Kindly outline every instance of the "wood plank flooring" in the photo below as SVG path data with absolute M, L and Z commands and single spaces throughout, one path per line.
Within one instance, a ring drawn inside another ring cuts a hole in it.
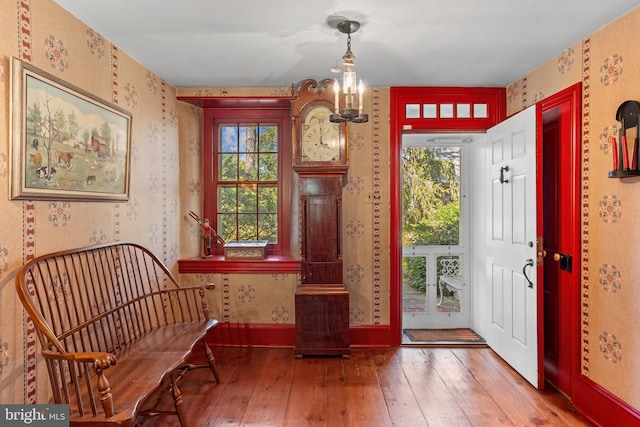
M 351 358 L 331 357 L 313 357 L 295 358 L 292 349 L 219 347 L 214 349 L 222 382 L 216 385 L 209 370 L 198 370 L 187 373 L 180 386 L 190 424 L 195 427 L 214 426 L 415 426 L 590 426 L 557 391 L 536 391 L 489 348 L 436 348 L 402 347 L 379 349 L 353 349 Z M 175 415 L 140 420 L 139 427 L 180 426 Z M 169 394 L 161 399 L 161 406 L 169 410 L 173 404 Z

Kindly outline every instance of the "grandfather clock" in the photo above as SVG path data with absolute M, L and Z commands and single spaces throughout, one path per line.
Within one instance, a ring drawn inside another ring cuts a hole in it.
M 293 142 L 293 168 L 299 177 L 299 209 L 301 230 L 301 283 L 295 294 L 296 339 L 295 352 L 296 356 L 311 355 L 337 355 L 348 356 L 350 352 L 349 329 L 349 294 L 343 283 L 342 248 L 342 190 L 344 177 L 348 169 L 348 156 L 345 124 L 331 123 L 329 119 L 334 107 L 330 100 L 333 94 L 333 81 L 325 80 L 319 83 L 313 80 L 305 80 L 300 88 L 298 97 L 292 100 Z

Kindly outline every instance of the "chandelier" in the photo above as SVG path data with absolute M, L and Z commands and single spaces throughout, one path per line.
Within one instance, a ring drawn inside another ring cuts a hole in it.
M 342 96 L 340 96 L 341 88 L 337 78 L 334 83 L 335 100 L 334 103 L 334 114 L 330 115 L 330 122 L 337 123 L 348 121 L 355 123 L 363 123 L 368 121 L 368 114 L 363 114 L 363 98 L 364 86 L 361 80 L 357 82 L 354 60 L 355 56 L 351 50 L 351 34 L 357 31 L 360 27 L 360 23 L 356 21 L 346 20 L 341 22 L 337 25 L 337 29 L 341 32 L 347 35 L 347 50 L 343 56 L 342 81 Z

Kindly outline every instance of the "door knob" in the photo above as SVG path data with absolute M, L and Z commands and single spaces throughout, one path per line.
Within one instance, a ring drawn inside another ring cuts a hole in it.
M 555 253 L 553 256 L 554 261 L 560 261 L 561 257 L 562 256 L 558 253 Z

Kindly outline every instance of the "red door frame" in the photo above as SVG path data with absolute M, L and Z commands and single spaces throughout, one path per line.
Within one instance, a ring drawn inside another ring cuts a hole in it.
M 564 359 L 569 365 L 563 375 L 569 376 L 568 389 L 563 391 L 571 398 L 573 389 L 572 382 L 580 365 L 580 295 L 581 225 L 581 129 L 581 83 L 577 83 L 537 103 L 537 124 L 538 130 L 537 147 L 537 218 L 538 236 L 544 236 L 543 212 L 544 208 L 543 179 L 543 167 L 545 160 L 545 150 L 543 138 L 543 129 L 545 124 L 553 120 L 559 120 L 562 159 L 569 159 L 564 175 L 559 177 L 563 182 L 563 193 L 569 196 L 562 200 L 568 207 L 566 216 L 558 219 L 564 225 L 559 229 L 562 236 L 558 239 L 565 242 L 562 250 L 573 256 L 573 273 L 563 272 L 560 277 L 563 289 L 570 297 L 559 301 L 559 311 L 563 312 L 567 321 L 557 333 L 568 341 L 563 343 L 563 350 L 570 352 Z M 539 262 L 538 269 L 538 340 L 539 384 L 544 385 L 544 281 L 539 279 L 544 278 L 544 266 Z M 548 254 L 544 262 L 552 262 L 552 254 Z
M 402 252 L 402 237 L 401 228 L 402 222 L 401 201 L 400 152 L 402 141 L 402 133 L 416 131 L 423 132 L 454 133 L 484 131 L 504 120 L 506 113 L 506 88 L 432 87 L 391 87 L 390 92 L 390 203 L 391 207 L 390 218 L 390 342 L 391 346 L 400 346 L 402 339 L 401 283 L 402 277 L 401 262 Z M 406 118 L 406 104 L 422 104 L 426 103 L 455 105 L 480 103 L 487 105 L 487 116 L 482 118 L 421 118 Z
M 569 201 L 572 214 L 563 225 L 565 232 L 572 234 L 571 247 L 567 252 L 574 255 L 573 267 L 574 273 L 563 278 L 563 285 L 570 287 L 570 299 L 562 307 L 569 311 L 569 332 L 567 336 L 571 343 L 570 389 L 567 394 L 579 411 L 597 425 L 607 425 L 614 421 L 618 425 L 637 425 L 640 421 L 640 412 L 610 393 L 581 372 L 582 360 L 581 331 L 581 307 L 582 303 L 581 286 L 582 239 L 581 224 L 582 196 L 581 192 L 582 168 L 581 132 L 582 128 L 582 84 L 578 83 L 540 102 L 538 108 L 538 130 L 541 135 L 545 112 L 549 112 L 560 107 L 563 120 L 568 120 L 571 133 L 570 142 L 571 181 L 570 185 L 572 194 Z M 543 153 L 541 137 L 538 140 L 538 153 Z M 542 267 L 538 267 L 538 275 L 543 274 Z M 542 171 L 538 168 L 538 178 Z M 539 321 L 539 329 L 544 326 Z M 537 206 L 541 206 L 539 197 Z M 541 161 L 537 165 L 541 169 Z M 540 358 L 543 362 L 544 355 Z

